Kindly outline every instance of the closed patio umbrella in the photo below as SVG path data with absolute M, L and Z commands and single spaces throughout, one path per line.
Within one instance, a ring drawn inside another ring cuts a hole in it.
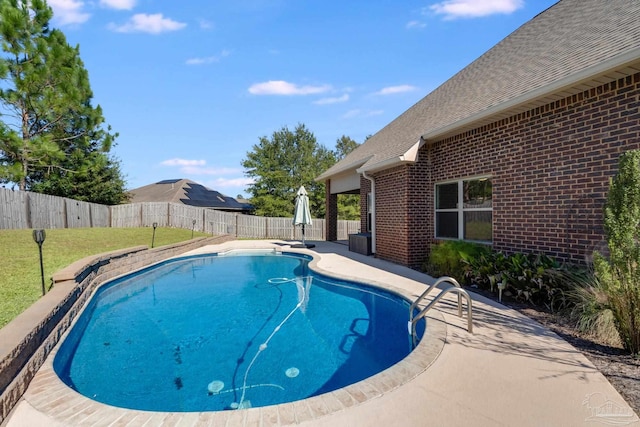
M 293 221 L 294 226 L 302 225 L 302 245 L 295 245 L 292 247 L 303 247 L 310 248 L 315 247 L 315 245 L 305 244 L 305 225 L 312 225 L 312 221 L 309 206 L 309 198 L 304 186 L 301 186 L 296 195 L 294 214 Z

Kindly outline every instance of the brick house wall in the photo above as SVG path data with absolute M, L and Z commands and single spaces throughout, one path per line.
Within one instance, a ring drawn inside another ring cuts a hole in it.
M 361 176 L 360 177 L 360 205 L 359 203 L 360 211 L 360 221 L 361 223 L 360 228 L 362 232 L 366 232 L 368 224 L 367 223 L 368 219 L 367 206 L 367 196 L 371 191 L 371 181 Z
M 626 151 L 640 148 L 640 73 L 446 139 L 428 142 L 421 149 L 416 163 L 376 173 L 376 207 L 377 257 L 418 268 L 434 242 L 434 187 L 437 182 L 490 174 L 493 186 L 493 249 L 508 252 L 543 253 L 572 262 L 586 262 L 594 250 L 603 246 L 602 211 L 611 178 L 617 171 L 619 155 Z M 363 215 L 367 215 L 365 201 Z

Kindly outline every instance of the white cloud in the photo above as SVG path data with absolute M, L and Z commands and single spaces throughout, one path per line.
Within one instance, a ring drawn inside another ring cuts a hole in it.
M 186 61 L 186 65 L 198 65 L 214 63 L 218 62 L 223 58 L 230 55 L 230 51 L 224 50 L 218 55 L 205 57 L 191 58 Z
M 224 178 L 218 178 L 212 181 L 207 186 L 215 190 L 227 188 L 232 188 L 245 187 L 255 183 L 255 181 L 251 178 L 242 177 L 240 178 L 230 178 L 232 179 Z M 231 197 L 235 197 L 234 193 Z
M 386 87 L 375 93 L 375 95 L 389 95 L 409 92 L 417 90 L 417 87 L 409 85 L 397 85 L 399 86 L 394 86 Z
M 206 160 L 192 160 L 177 158 L 172 158 L 174 159 L 169 159 L 161 162 L 160 164 L 164 166 L 201 166 L 206 164 Z
M 218 168 L 206 166 L 206 160 L 200 159 L 190 159 L 175 158 L 171 159 L 165 160 L 160 163 L 161 166 L 177 167 L 181 173 L 193 175 L 228 175 L 240 173 L 243 170 L 236 168 L 230 168 L 222 167 Z
M 126 33 L 137 32 L 141 32 L 153 34 L 159 34 L 165 32 L 179 30 L 187 26 L 185 24 L 162 16 L 164 15 L 160 14 L 136 14 L 132 16 L 128 22 L 122 25 L 110 24 L 109 29 L 118 32 Z
M 100 5 L 108 8 L 120 10 L 130 10 L 134 8 L 136 4 L 136 0 L 100 0 Z
M 419 29 L 424 28 L 426 27 L 426 23 L 420 21 L 414 20 L 407 23 L 406 26 L 407 29 Z
M 253 84 L 248 90 L 251 94 L 258 95 L 305 95 L 325 93 L 331 89 L 331 86 L 327 85 L 313 86 L 309 85 L 301 86 L 284 81 L 270 81 L 266 82 Z
M 432 5 L 428 8 L 433 12 L 439 15 L 444 15 L 444 19 L 469 18 L 483 17 L 495 14 L 508 14 L 512 13 L 523 6 L 523 0 L 446 0 Z
M 326 105 L 331 104 L 340 103 L 348 101 L 350 97 L 349 96 L 348 94 L 345 94 L 339 97 L 335 97 L 323 98 L 313 102 L 313 104 L 320 105 Z
M 369 110 L 365 111 L 358 109 L 352 109 L 354 110 L 350 110 L 342 116 L 343 119 L 362 118 L 370 117 L 380 115 L 384 113 L 384 111 L 382 110 Z
M 53 21 L 60 26 L 76 24 L 81 24 L 87 21 L 91 15 L 83 11 L 84 6 L 84 2 L 79 0 L 49 0 L 48 4 L 53 9 L 54 15 Z
M 227 175 L 239 173 L 242 171 L 237 168 L 218 168 L 210 167 L 188 166 L 184 166 L 180 168 L 180 171 L 187 174 L 198 175 Z
M 198 22 L 201 29 L 207 30 L 212 29 L 215 27 L 213 23 L 209 21 L 204 19 L 200 19 Z

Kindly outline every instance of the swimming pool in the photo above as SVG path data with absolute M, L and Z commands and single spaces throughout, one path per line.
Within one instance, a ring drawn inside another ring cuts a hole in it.
M 196 256 L 168 261 L 103 286 L 95 295 L 61 346 L 54 360 L 54 370 L 66 384 L 87 397 L 118 407 L 156 411 L 208 411 L 263 406 L 302 399 L 341 388 L 371 376 L 395 364 L 409 353 L 410 345 L 406 329 L 409 303 L 391 292 L 323 276 L 310 270 L 308 255 L 271 253 Z

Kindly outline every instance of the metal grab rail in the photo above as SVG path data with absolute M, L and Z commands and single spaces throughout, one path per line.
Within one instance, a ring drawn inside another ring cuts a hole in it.
M 415 324 L 421 319 L 426 316 L 426 314 L 440 299 L 450 292 L 455 292 L 458 296 L 458 316 L 462 318 L 462 295 L 467 299 L 467 328 L 469 333 L 473 333 L 472 316 L 472 300 L 468 293 L 464 290 L 456 280 L 450 277 L 442 277 L 433 284 L 428 287 L 411 305 L 409 311 L 409 320 L 408 325 L 409 333 L 411 337 L 413 346 L 416 347 L 416 335 Z M 443 290 L 423 309 L 414 317 L 413 313 L 419 302 L 427 296 L 438 284 L 444 282 L 448 282 L 454 285 Z

